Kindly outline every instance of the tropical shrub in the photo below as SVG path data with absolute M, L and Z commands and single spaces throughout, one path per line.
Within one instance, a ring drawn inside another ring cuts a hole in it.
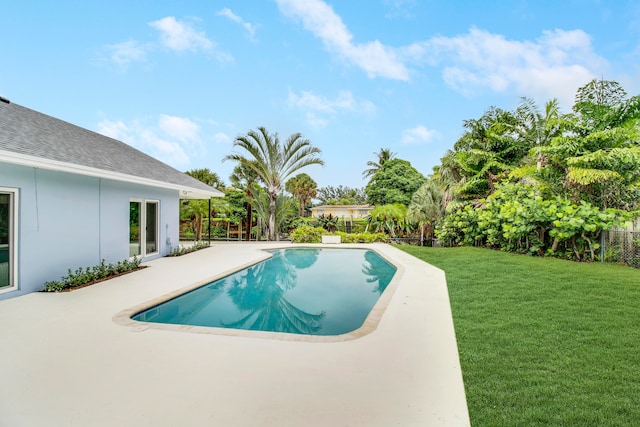
M 407 219 L 407 207 L 399 203 L 394 204 L 389 204 L 375 207 L 367 217 L 366 219 L 372 231 L 386 233 L 393 237 L 405 234 L 410 231 L 410 225 Z
M 341 243 L 370 243 L 379 242 L 388 243 L 390 240 L 389 236 L 384 233 L 372 233 L 368 232 L 356 233 L 351 233 L 337 232 L 334 234 L 341 236 Z
M 138 269 L 142 260 L 143 259 L 135 257 L 130 260 L 119 261 L 115 264 L 106 264 L 104 258 L 100 265 L 86 268 L 81 267 L 73 271 L 69 267 L 68 274 L 59 280 L 49 281 L 45 282 L 44 292 L 56 292 L 71 288 L 78 287 L 90 283 Z
M 172 250 L 170 254 L 166 255 L 168 257 L 175 257 L 180 256 L 210 247 L 209 243 L 205 242 L 196 242 L 195 244 L 188 246 L 180 246 Z
M 469 203 L 458 205 L 451 210 L 435 232 L 444 245 L 466 245 L 485 246 L 502 250 L 537 255 L 557 256 L 575 260 L 595 260 L 600 246 L 599 241 L 600 233 L 623 224 L 631 218 L 628 212 L 612 209 L 601 209 L 585 201 L 576 204 L 559 196 L 547 199 L 543 198 L 534 186 L 525 185 L 503 184 L 498 186 L 495 192 L 485 199 L 481 199 L 475 203 Z
M 297 228 L 290 234 L 290 238 L 291 242 L 296 243 L 320 243 L 322 238 L 320 237 L 328 231 L 321 227 L 315 227 L 304 225 Z

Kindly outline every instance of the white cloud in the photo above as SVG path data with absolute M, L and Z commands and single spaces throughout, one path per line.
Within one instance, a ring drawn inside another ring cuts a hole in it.
M 510 40 L 501 35 L 471 27 L 468 33 L 452 37 L 437 36 L 405 46 L 395 47 L 385 45 L 377 40 L 361 43 L 355 43 L 351 34 L 339 15 L 324 0 L 276 0 L 280 10 L 284 15 L 299 20 L 305 28 L 321 40 L 327 51 L 349 64 L 359 67 L 371 78 L 379 77 L 408 81 L 414 72 L 408 65 L 420 66 L 427 65 L 442 68 L 442 78 L 449 87 L 466 95 L 471 95 L 487 89 L 494 92 L 516 91 L 523 96 L 546 99 L 556 97 L 563 103 L 571 105 L 575 91 L 578 87 L 606 72 L 607 61 L 595 53 L 589 35 L 580 29 L 568 31 L 558 29 L 544 32 L 535 40 Z M 409 0 L 387 0 L 387 4 L 396 9 L 412 7 L 414 3 Z
M 226 17 L 232 21 L 241 25 L 247 32 L 250 40 L 254 40 L 256 28 L 253 24 L 245 21 L 239 16 L 234 13 L 228 8 L 224 8 L 217 12 L 217 15 Z
M 106 118 L 97 124 L 97 131 L 102 134 L 122 141 L 178 169 L 186 169 L 191 163 L 190 156 L 200 156 L 202 151 L 198 133 L 199 127 L 191 120 L 172 116 L 162 115 L 156 121 L 145 119 L 127 122 L 120 120 L 113 121 Z
M 276 0 L 282 13 L 302 21 L 303 26 L 321 40 L 328 51 L 342 58 L 348 63 L 355 65 L 363 69 L 370 78 L 381 77 L 398 80 L 409 80 L 409 72 L 407 68 L 397 55 L 395 49 L 385 46 L 377 40 L 362 44 L 356 44 L 352 41 L 353 37 L 340 17 L 334 11 L 331 6 L 320 0 Z
M 388 18 L 399 18 L 408 19 L 413 18 L 413 14 L 412 10 L 416 5 L 416 0 L 384 0 L 384 3 L 391 9 L 385 16 Z
M 214 46 L 213 42 L 209 40 L 204 32 L 199 32 L 186 22 L 176 20 L 172 15 L 148 24 L 160 32 L 160 40 L 163 45 L 172 50 L 179 51 L 184 51 L 188 50 L 193 52 L 201 50 L 211 50 Z
M 439 36 L 404 48 L 404 56 L 409 60 L 443 66 L 442 77 L 448 86 L 464 94 L 470 95 L 487 88 L 495 92 L 514 90 L 525 96 L 549 98 L 556 97 L 562 102 L 571 104 L 576 88 L 596 77 L 599 71 L 606 67 L 606 61 L 594 52 L 589 35 L 581 30 L 566 31 L 562 30 L 546 31 L 535 41 L 508 40 L 503 36 L 472 27 L 467 34 L 451 37 Z
M 424 125 L 419 125 L 414 128 L 408 129 L 403 131 L 402 136 L 402 144 L 420 144 L 427 143 L 431 142 L 434 138 L 438 136 L 438 132 L 434 130 L 428 130 Z
M 234 140 L 235 139 L 226 134 L 222 132 L 217 132 L 213 137 L 214 142 L 227 145 L 232 145 Z
M 367 100 L 357 100 L 350 91 L 341 91 L 334 100 L 307 91 L 303 91 L 298 95 L 289 90 L 287 104 L 298 108 L 306 113 L 309 123 L 318 128 L 326 126 L 329 122 L 329 118 L 343 112 L 361 113 L 367 115 L 372 115 L 376 113 L 376 108 L 374 104 Z
M 194 122 L 187 118 L 165 115 L 160 115 L 159 120 L 159 128 L 169 136 L 184 142 L 196 141 L 199 140 L 198 134 L 200 127 Z
M 125 71 L 132 62 L 145 62 L 149 46 L 134 40 L 130 40 L 128 41 L 111 45 L 107 45 L 105 49 L 108 53 L 109 59 L 118 66 L 121 70 Z

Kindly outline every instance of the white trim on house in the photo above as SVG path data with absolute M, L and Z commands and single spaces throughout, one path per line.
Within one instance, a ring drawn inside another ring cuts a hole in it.
M 131 257 L 135 256 L 143 258 L 160 254 L 160 226 L 161 220 L 160 215 L 161 213 L 160 200 L 155 199 L 131 198 L 130 203 L 139 203 L 139 232 L 137 254 L 131 254 L 133 248 L 131 240 L 129 241 L 130 249 L 129 256 Z M 155 238 L 155 251 L 151 252 L 147 252 L 147 230 L 146 226 L 147 222 L 148 207 L 149 203 L 155 205 L 155 228 L 154 232 Z
M 115 172 L 99 169 L 91 167 L 32 156 L 4 150 L 0 150 L 0 162 L 5 162 L 25 166 L 69 173 L 108 179 L 124 182 L 145 185 L 162 188 L 178 190 L 180 199 L 208 199 L 211 197 L 222 197 L 225 195 L 221 192 L 210 192 L 203 190 L 171 183 Z
M 8 246 L 9 250 L 8 255 L 9 259 L 8 266 L 10 275 L 9 277 L 9 281 L 11 285 L 0 289 L 0 294 L 14 291 L 18 289 L 18 276 L 17 272 L 18 260 L 18 226 L 19 192 L 18 188 L 0 187 L 0 193 L 10 193 L 10 236 Z

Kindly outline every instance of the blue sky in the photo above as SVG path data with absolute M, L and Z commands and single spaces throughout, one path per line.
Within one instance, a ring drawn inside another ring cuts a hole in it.
M 362 171 L 380 148 L 389 148 L 427 176 L 463 132 L 462 121 L 479 117 L 491 104 L 506 109 L 516 108 L 522 95 L 532 98 L 540 105 L 555 97 L 568 112 L 577 88 L 596 77 L 619 81 L 631 96 L 640 93 L 640 4 L 636 1 L 572 0 L 538 1 L 342 0 L 167 1 L 163 0 L 109 1 L 18 1 L 3 3 L 0 43 L 0 95 L 16 103 L 121 140 L 183 171 L 207 166 L 227 181 L 234 164 L 221 159 L 233 151 L 234 137 L 262 125 L 284 139 L 297 131 L 321 149 L 325 165 L 305 169 L 320 185 L 363 187 Z

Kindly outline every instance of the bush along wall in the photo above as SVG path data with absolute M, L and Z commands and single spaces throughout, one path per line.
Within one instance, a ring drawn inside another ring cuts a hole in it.
M 44 292 L 57 292 L 78 287 L 96 282 L 128 272 L 136 270 L 140 268 L 141 258 L 135 257 L 131 260 L 120 261 L 115 264 L 106 264 L 104 258 L 100 265 L 91 267 L 84 268 L 80 267 L 74 271 L 69 267 L 68 274 L 59 280 L 49 281 L 45 282 L 44 287 Z
M 559 196 L 547 199 L 543 198 L 535 187 L 526 185 L 503 184 L 486 199 L 457 206 L 448 214 L 436 230 L 436 234 L 444 245 L 468 245 L 483 246 L 508 251 L 538 255 L 546 255 L 581 261 L 595 260 L 599 257 L 600 235 L 604 231 L 622 225 L 631 219 L 631 213 L 615 209 L 601 209 L 584 201 L 577 204 Z

